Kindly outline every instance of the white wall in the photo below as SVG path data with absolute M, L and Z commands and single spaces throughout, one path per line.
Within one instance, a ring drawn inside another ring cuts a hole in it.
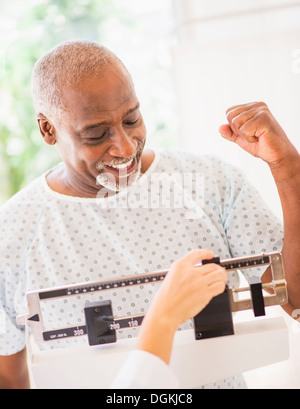
M 300 1 L 252 0 L 227 1 L 221 0 L 174 0 L 177 19 L 177 27 L 174 31 L 177 41 L 173 49 L 173 56 L 178 103 L 178 115 L 180 119 L 180 132 L 179 143 L 181 147 L 204 153 L 215 153 L 245 170 L 251 182 L 255 184 L 273 211 L 281 217 L 280 205 L 275 186 L 268 169 L 264 163 L 250 156 L 219 136 L 218 126 L 226 122 L 225 110 L 233 105 L 256 101 L 265 101 L 288 135 L 295 145 L 300 149 L 300 135 L 298 127 L 300 112 Z

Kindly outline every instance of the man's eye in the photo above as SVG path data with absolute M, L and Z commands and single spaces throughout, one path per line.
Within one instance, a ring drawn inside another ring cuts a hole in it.
M 105 133 L 101 134 L 97 137 L 89 138 L 87 139 L 89 143 L 90 142 L 98 142 L 102 140 L 106 137 L 107 133 L 108 132 L 103 132 Z
M 139 117 L 134 121 L 126 121 L 125 120 L 124 125 L 129 126 L 133 126 L 139 123 L 140 119 L 140 117 Z

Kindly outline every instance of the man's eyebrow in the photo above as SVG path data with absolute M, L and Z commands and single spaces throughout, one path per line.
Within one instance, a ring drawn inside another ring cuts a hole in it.
M 80 133 L 83 133 L 87 131 L 88 130 L 99 127 L 104 125 L 108 125 L 109 123 L 109 121 L 104 121 L 97 123 L 89 125 L 88 125 L 84 127 L 80 130 Z M 132 113 L 140 108 L 140 103 L 138 103 L 135 107 L 128 110 L 124 115 L 124 117 Z
M 138 103 L 135 107 L 126 112 L 126 115 L 125 113 L 124 117 L 139 109 L 140 107 L 140 103 Z

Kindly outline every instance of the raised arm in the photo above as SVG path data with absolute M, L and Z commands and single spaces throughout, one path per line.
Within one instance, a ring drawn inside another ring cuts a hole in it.
M 252 155 L 261 159 L 267 163 L 270 169 L 276 184 L 282 207 L 284 226 L 284 232 L 283 259 L 288 287 L 289 299 L 289 303 L 283 307 L 291 316 L 294 310 L 300 308 L 300 187 L 300 155 L 276 120 L 265 103 L 261 102 L 235 106 L 227 110 L 227 114 L 228 124 L 220 126 L 220 132 L 224 138 L 236 143 L 243 149 Z M 267 270 L 262 278 L 263 283 L 271 280 L 270 270 Z

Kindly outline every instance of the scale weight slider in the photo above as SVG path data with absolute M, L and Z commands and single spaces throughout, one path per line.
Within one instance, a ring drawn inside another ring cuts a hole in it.
M 194 323 L 195 339 L 198 340 L 217 337 L 230 335 L 234 335 L 234 329 L 231 306 L 229 290 L 227 285 L 225 291 L 221 294 L 213 298 L 210 302 L 198 315 L 194 317 Z
M 84 309 L 88 339 L 90 346 L 100 345 L 109 343 L 113 343 L 117 342 L 116 331 L 114 328 L 114 321 L 113 317 L 112 304 L 110 300 L 104 300 L 106 301 L 101 301 L 89 303 L 86 303 Z

